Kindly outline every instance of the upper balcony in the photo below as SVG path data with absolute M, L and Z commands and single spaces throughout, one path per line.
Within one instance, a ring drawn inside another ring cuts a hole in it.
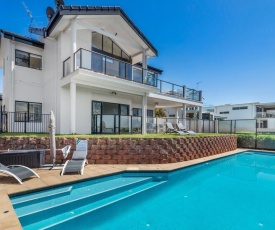
M 275 112 L 273 111 L 268 111 L 264 112 L 256 112 L 256 118 L 275 118 Z
M 142 65 L 131 65 L 130 63 L 99 53 L 100 52 L 91 51 L 80 48 L 74 55 L 73 70 L 82 69 L 90 70 L 94 72 L 101 73 L 105 75 L 119 78 L 127 81 L 131 81 L 153 87 L 159 89 L 159 93 L 170 96 L 200 102 L 202 101 L 202 92 L 194 89 L 188 88 L 184 85 L 179 85 L 158 79 L 158 74 L 161 72 L 156 69 L 152 68 L 145 69 L 140 66 Z M 71 70 L 71 62 L 70 57 L 63 62 L 63 78 L 70 74 Z

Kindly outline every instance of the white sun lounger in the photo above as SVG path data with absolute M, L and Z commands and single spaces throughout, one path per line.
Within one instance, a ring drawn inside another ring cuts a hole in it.
M 173 123 L 167 122 L 166 123 L 167 130 L 166 133 L 177 133 L 181 135 L 184 135 L 189 134 L 185 132 L 180 130 L 179 131 L 174 129 L 173 125 L 171 124 Z
M 197 133 L 191 130 L 186 130 L 186 129 L 183 125 L 182 123 L 177 123 L 177 127 L 179 131 L 185 132 L 187 134 L 191 134 L 192 135 L 197 134 Z
M 0 163 L 0 173 L 2 173 L 13 177 L 21 184 L 23 184 L 22 181 L 23 180 L 32 176 L 35 176 L 39 178 L 39 175 L 31 169 L 25 166 L 21 165 L 12 165 L 6 166 Z
M 87 154 L 87 151 L 74 151 L 73 155 L 71 160 L 67 160 L 66 163 L 65 163 L 61 173 L 61 177 L 64 173 L 73 172 L 80 172 L 81 175 L 83 175 L 84 171 L 85 164 L 88 164 L 88 162 L 86 158 Z

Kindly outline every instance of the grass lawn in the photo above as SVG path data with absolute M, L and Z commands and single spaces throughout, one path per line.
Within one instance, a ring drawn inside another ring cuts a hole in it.
M 195 135 L 189 135 L 169 134 L 148 134 L 144 135 L 138 134 L 125 134 L 117 135 L 119 134 L 114 135 L 110 135 L 81 134 L 83 135 L 77 134 L 66 134 L 62 135 L 56 134 L 56 137 L 75 138 L 171 138 L 188 137 L 207 136 L 218 136 L 225 135 L 227 134 L 207 133 L 199 133 Z M 0 133 L 0 138 L 3 137 L 49 137 L 49 133 L 2 133 L 1 135 Z

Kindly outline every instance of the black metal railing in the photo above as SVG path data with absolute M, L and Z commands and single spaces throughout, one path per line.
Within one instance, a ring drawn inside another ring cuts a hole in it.
M 5 132 L 12 133 L 48 133 L 49 131 L 50 114 L 41 114 L 22 112 L 11 112 L 1 111 L 0 116 L 0 131 L 1 133 Z
M 184 98 L 191 100 L 198 101 L 202 101 L 202 91 L 199 91 L 194 89 L 188 88 L 185 86 L 178 85 L 173 83 L 158 79 L 158 86 L 160 90 L 161 93 Z
M 190 100 L 198 101 L 202 101 L 202 92 L 194 89 L 188 88 L 183 85 L 178 85 L 173 83 L 158 79 L 158 74 L 153 71 L 149 71 L 137 66 L 109 56 L 93 51 L 85 50 L 87 49 L 80 48 L 74 55 L 74 70 L 81 68 L 91 70 L 95 72 L 102 73 L 106 75 L 114 76 L 119 78 L 144 84 L 160 88 L 160 93 L 183 98 Z M 70 57 L 63 62 L 63 77 L 67 76 L 71 71 L 71 62 Z
M 106 75 L 114 76 L 123 79 L 140 83 L 156 87 L 158 74 L 152 71 L 148 71 L 142 68 L 112 57 L 93 51 L 91 51 L 80 48 L 74 55 L 74 70 L 79 68 L 91 70 L 95 72 L 102 73 Z M 64 77 L 70 73 L 70 60 L 68 57 L 63 63 L 63 75 Z
M 141 134 L 142 132 L 142 117 L 138 116 L 124 115 L 105 115 L 99 114 L 97 115 L 93 115 L 92 122 L 92 133 L 97 134 Z

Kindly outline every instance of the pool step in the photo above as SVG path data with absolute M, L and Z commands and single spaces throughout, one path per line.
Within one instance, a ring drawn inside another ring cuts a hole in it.
M 72 190 L 72 186 L 65 186 L 67 187 L 63 187 L 49 190 L 42 193 L 38 193 L 30 195 L 25 195 L 13 198 L 12 199 L 12 203 L 14 208 L 18 208 L 20 207 L 29 205 L 35 201 L 37 202 L 41 202 L 43 200 L 54 198 L 70 194 L 71 190 Z
M 139 183 L 143 183 L 153 179 L 150 177 L 118 177 L 120 178 L 109 179 L 111 180 L 91 184 L 91 183 L 84 184 L 86 186 L 77 187 L 77 186 L 73 189 L 67 194 L 63 196 L 54 196 L 48 197 L 51 199 L 38 200 L 40 199 L 34 199 L 32 203 L 29 202 L 31 196 L 28 197 L 28 205 L 21 205 L 25 203 L 14 204 L 14 206 L 17 216 L 20 217 L 27 216 L 31 214 L 37 214 L 49 210 L 53 208 L 62 207 L 63 205 L 67 206 L 71 203 L 77 201 L 77 202 L 83 199 L 95 199 L 96 197 L 109 195 L 113 192 L 118 192 L 122 189 L 127 189 L 127 186 L 138 186 Z M 38 195 L 37 194 L 33 194 L 34 198 Z M 12 204 L 14 200 L 12 197 L 11 202 L 12 200 Z M 17 202 L 17 200 L 14 201 Z
M 91 203 L 86 203 L 86 205 L 72 209 L 62 213 L 54 211 L 54 215 L 49 218 L 46 216 L 39 222 L 33 223 L 34 218 L 30 217 L 32 221 L 27 226 L 24 218 L 19 218 L 25 230 L 32 229 L 63 229 L 62 225 L 68 221 L 72 220 L 79 217 L 83 217 L 83 215 L 87 215 L 94 211 L 105 207 L 140 193 L 157 186 L 162 184 L 167 181 L 146 181 L 148 182 L 135 187 L 119 193 L 113 194 L 112 196 L 106 197 L 103 199 L 98 200 Z

